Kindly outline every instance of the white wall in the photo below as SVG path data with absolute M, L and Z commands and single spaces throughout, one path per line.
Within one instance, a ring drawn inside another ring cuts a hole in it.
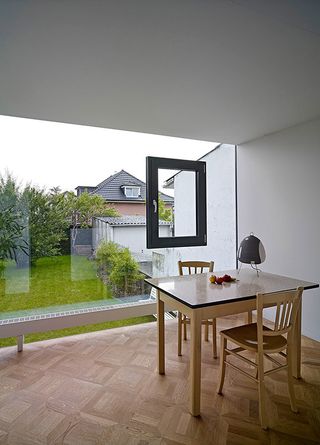
M 175 176 L 174 181 L 174 230 L 175 236 L 196 236 L 196 200 L 195 189 L 196 185 L 195 178 L 195 172 L 186 171 L 182 171 Z
M 145 226 L 132 226 L 134 227 L 126 226 L 123 227 L 119 226 L 113 226 L 113 241 L 125 247 L 127 247 L 133 252 L 142 252 L 143 249 L 145 249 Z
M 129 248 L 131 252 L 140 253 L 147 253 L 146 246 L 146 226 L 113 226 L 113 241 L 125 247 Z M 170 236 L 170 226 L 160 226 L 160 235 L 164 237 Z
M 286 275 L 320 283 L 320 139 L 320 119 L 311 122 L 284 130 L 239 146 L 238 155 L 239 240 L 252 231 L 263 241 L 267 256 L 266 262 L 262 265 L 262 269 L 268 272 Z M 306 291 L 303 297 L 303 333 L 320 341 L 320 293 L 317 289 Z
M 178 260 L 194 260 L 215 261 L 215 270 L 234 269 L 236 256 L 236 235 L 235 192 L 235 149 L 233 145 L 223 144 L 201 159 L 206 162 L 207 170 L 207 227 L 208 241 L 207 246 L 175 248 L 167 249 L 157 249 L 156 253 L 153 257 L 153 266 L 154 275 L 161 276 L 178 274 L 178 269 L 177 264 Z M 179 189 L 184 190 L 185 184 L 185 177 L 178 175 L 175 185 L 175 204 L 178 220 L 187 219 L 189 210 L 190 202 L 186 193 L 184 199 L 179 204 L 177 197 L 180 193 Z

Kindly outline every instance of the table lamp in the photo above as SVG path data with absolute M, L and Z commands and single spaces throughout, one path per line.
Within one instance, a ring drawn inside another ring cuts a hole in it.
M 240 267 L 238 273 L 239 273 L 241 269 L 242 263 L 250 264 L 252 268 L 256 270 L 258 275 L 259 270 L 257 267 L 257 265 L 265 261 L 266 255 L 264 247 L 260 239 L 256 237 L 252 232 L 250 235 L 244 238 L 241 242 L 239 247 L 237 256 L 240 263 Z

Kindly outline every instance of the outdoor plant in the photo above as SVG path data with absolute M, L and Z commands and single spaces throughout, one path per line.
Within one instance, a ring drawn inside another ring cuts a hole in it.
M 22 198 L 29 212 L 30 253 L 32 262 L 41 257 L 55 256 L 61 254 L 61 243 L 66 237 L 66 231 L 69 225 L 67 218 L 67 211 L 63 202 L 63 195 L 47 193 L 44 189 L 27 185 L 23 191 Z
M 78 233 L 78 229 L 91 227 L 92 223 L 92 218 L 96 216 L 119 216 L 118 211 L 108 204 L 106 202 L 100 195 L 90 195 L 87 191 L 78 196 L 71 192 L 64 193 L 64 203 L 67 210 L 69 220 L 71 224 L 71 239 L 72 247 L 76 246 L 75 245 Z
M 29 184 L 23 187 L 8 173 L 0 177 L 0 258 L 8 258 L 13 259 L 21 265 L 25 262 L 26 253 L 28 253 L 33 264 L 38 258 L 61 255 L 61 243 L 67 239 L 67 232 L 71 225 L 71 239 L 74 246 L 79 228 L 90 227 L 94 216 L 118 216 L 117 211 L 105 202 L 101 196 L 96 196 L 84 193 L 78 197 L 73 192 L 61 192 L 59 187 L 52 188 L 49 192 L 42 188 Z M 29 239 L 27 243 L 27 234 Z
M 121 250 L 120 246 L 116 243 L 112 242 L 102 241 L 99 245 L 96 252 L 96 260 L 98 264 L 99 270 L 105 272 L 109 276 L 116 261 L 116 257 L 120 254 Z
M 128 248 L 124 248 L 113 242 L 102 241 L 99 246 L 96 253 L 96 258 L 99 268 L 99 275 L 107 284 L 112 285 L 114 294 L 127 295 L 138 282 L 142 280 L 143 276 L 139 271 L 138 263 L 136 261 Z
M 165 205 L 164 201 L 161 198 L 159 193 L 158 202 L 158 210 L 159 220 L 170 222 L 174 221 L 173 220 L 173 213 L 172 208 L 166 208 Z
M 8 259 L 12 259 L 17 261 L 17 256 L 19 250 L 23 251 L 28 256 L 28 245 L 26 241 L 23 237 L 23 232 L 25 228 L 25 223 L 21 222 L 22 220 L 20 213 L 15 207 L 14 205 L 0 210 L 0 260 Z
M 4 260 L 11 259 L 17 261 L 21 257 L 21 253 L 28 256 L 28 245 L 26 239 L 26 233 L 27 221 L 26 212 L 22 202 L 18 187 L 14 178 L 7 174 L 6 177 L 0 177 L 0 251 L 1 269 L 4 269 Z
M 125 296 L 135 283 L 143 278 L 143 275 L 139 271 L 138 264 L 133 257 L 129 249 L 124 247 L 119 253 L 119 254 L 114 257 L 115 261 L 112 270 L 110 274 L 110 282 L 117 287 L 124 291 Z

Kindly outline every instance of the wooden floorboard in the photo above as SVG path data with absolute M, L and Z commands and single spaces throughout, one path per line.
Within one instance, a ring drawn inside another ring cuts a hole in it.
M 285 370 L 270 376 L 267 380 L 267 407 L 271 428 L 266 432 L 260 429 L 258 417 L 258 393 L 255 383 L 227 368 L 224 396 L 216 395 L 219 361 L 212 359 L 212 343 L 202 341 L 202 365 L 201 417 L 193 418 L 188 411 L 189 341 L 183 343 L 183 357 L 177 357 L 177 320 L 166 321 L 166 376 L 160 376 L 157 372 L 157 323 L 121 328 L 25 345 L 23 353 L 17 353 L 14 347 L 0 349 L 0 444 L 44 444 L 89 445 L 93 444 L 136 445 L 175 445 L 179 444 L 194 445 L 235 445 L 239 444 L 302 445 L 320 443 L 320 343 L 304 338 L 302 342 L 302 380 L 295 382 L 295 392 L 298 400 L 299 414 L 291 413 L 287 390 Z M 218 320 L 218 329 L 231 327 L 244 321 L 241 317 L 227 317 Z

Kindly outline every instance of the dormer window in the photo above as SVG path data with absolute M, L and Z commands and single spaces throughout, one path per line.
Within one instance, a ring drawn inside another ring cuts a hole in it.
M 126 197 L 129 198 L 138 198 L 140 195 L 140 187 L 136 186 L 123 186 L 123 191 Z

